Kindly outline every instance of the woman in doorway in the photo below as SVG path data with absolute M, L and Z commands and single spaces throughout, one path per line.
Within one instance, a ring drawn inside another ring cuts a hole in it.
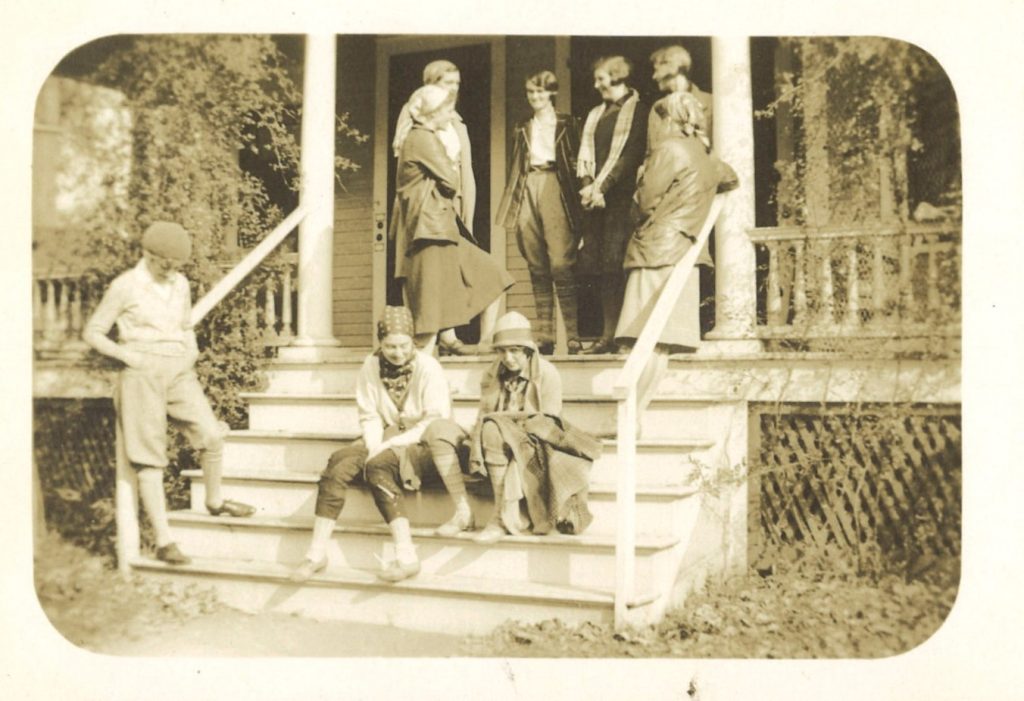
M 507 229 L 515 230 L 519 250 L 528 264 L 537 318 L 537 343 L 542 354 L 551 355 L 554 349 L 554 300 L 556 293 L 568 341 L 568 353 L 575 354 L 581 350 L 577 324 L 577 286 L 575 266 L 578 247 L 581 216 L 578 181 L 575 174 L 579 137 L 576 121 L 571 115 L 556 112 L 552 101 L 559 88 L 556 76 L 550 71 L 543 71 L 529 77 L 526 82 L 526 96 L 534 115 L 516 127 L 510 172 L 496 220 Z
M 704 223 L 716 193 L 734 189 L 738 184 L 736 175 L 730 167 L 711 154 L 706 119 L 698 99 L 688 92 L 675 92 L 663 98 L 665 130 L 645 162 L 635 197 L 641 218 L 627 245 L 624 263 L 628 276 L 621 315 L 615 333 L 616 343 L 632 344 L 639 336 L 674 266 L 692 246 Z M 666 369 L 670 352 L 694 351 L 700 342 L 699 305 L 699 271 L 693 269 L 656 347 L 656 352 L 641 377 L 639 402 L 641 411 L 648 405 L 660 378 Z M 708 252 L 702 249 L 696 265 L 713 265 Z
M 599 288 L 603 320 L 601 338 L 586 353 L 610 353 L 616 350 L 613 333 L 621 308 L 624 283 L 623 257 L 632 229 L 631 209 L 637 171 L 644 157 L 648 108 L 640 101 L 637 91 L 628 85 L 632 69 L 630 63 L 620 56 L 599 59 L 594 65 L 594 86 L 603 102 L 591 110 L 584 125 L 577 167 L 582 187 L 580 194 L 582 207 L 587 210 L 579 259 L 579 273 L 592 281 L 592 287 Z
M 414 92 L 407 105 L 411 120 L 396 137 L 399 153 L 395 200 L 389 236 L 395 248 L 395 277 L 401 280 L 415 321 L 418 344 L 429 353 L 438 341 L 442 350 L 459 352 L 460 345 L 453 328 L 468 322 L 483 311 L 514 283 L 512 277 L 485 252 L 467 240 L 469 233 L 459 213 L 457 198 L 460 188 L 458 161 L 450 144 L 438 135 L 453 119 L 455 97 L 451 91 L 437 85 L 426 85 Z

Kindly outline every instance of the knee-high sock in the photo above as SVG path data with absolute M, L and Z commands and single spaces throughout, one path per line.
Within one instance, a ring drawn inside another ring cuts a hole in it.
M 453 447 L 445 443 L 444 447 L 435 447 L 432 451 L 432 457 L 436 467 L 455 505 L 456 515 L 468 517 L 471 513 L 467 497 L 467 493 L 457 455 Z
M 412 541 L 411 536 L 410 524 L 408 519 L 404 517 L 399 517 L 392 520 L 389 525 L 392 535 L 395 547 L 395 551 L 397 560 L 402 563 L 410 563 L 418 560 Z
M 312 539 L 307 554 L 307 558 L 314 562 L 318 562 L 326 557 L 326 549 L 336 524 L 336 520 L 318 516 L 314 518 Z
M 565 326 L 567 339 L 574 339 L 578 337 L 578 283 L 575 275 L 571 270 L 555 275 L 554 284 L 555 292 L 557 296 L 560 310 Z
M 537 320 L 535 331 L 537 340 L 543 342 L 552 340 L 554 336 L 553 331 L 553 321 L 554 297 L 551 276 L 530 273 Z
M 200 464 L 203 472 L 205 492 L 205 502 L 207 506 L 218 507 L 223 503 L 222 489 L 223 459 L 223 446 L 213 449 L 204 449 L 200 456 Z
M 502 510 L 504 506 L 504 487 L 505 477 L 508 467 L 508 463 L 500 464 L 487 463 L 486 466 L 491 480 L 492 488 L 494 495 L 494 512 L 488 524 L 493 525 L 503 526 Z
M 166 508 L 165 494 L 163 484 L 163 470 L 155 468 L 142 468 L 138 472 L 139 495 L 145 510 L 153 527 L 157 546 L 162 547 L 170 543 L 173 539 L 170 532 Z

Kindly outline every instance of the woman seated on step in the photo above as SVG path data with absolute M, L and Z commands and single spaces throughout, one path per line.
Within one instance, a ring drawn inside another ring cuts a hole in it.
M 404 508 L 403 489 L 418 489 L 421 481 L 438 473 L 462 509 L 469 510 L 458 460 L 449 443 L 436 440 L 428 428 L 435 420 L 451 418 L 451 402 L 448 384 L 440 364 L 431 356 L 415 348 L 413 317 L 406 307 L 387 307 L 378 325 L 380 349 L 366 358 L 356 379 L 356 398 L 362 437 L 331 456 L 318 484 L 312 540 L 305 561 L 292 572 L 291 579 L 300 583 L 326 568 L 327 562 L 326 550 L 345 500 L 347 489 L 354 480 L 363 477 L 370 487 L 375 503 L 388 524 L 394 541 L 396 559 L 377 575 L 385 581 L 395 582 L 418 574 L 420 566 L 411 538 L 410 523 Z
M 539 353 L 527 318 L 515 311 L 506 313 L 495 325 L 492 346 L 497 357 L 482 377 L 480 407 L 475 426 L 469 434 L 449 419 L 436 420 L 427 431 L 451 444 L 471 472 L 488 474 L 495 494 L 495 509 L 487 526 L 473 538 L 478 543 L 494 543 L 508 533 L 520 534 L 530 530 L 537 535 L 556 530 L 570 534 L 582 532 L 592 520 L 587 504 L 590 466 L 600 453 L 600 442 L 562 421 L 562 383 L 557 369 Z M 457 506 L 454 518 L 437 530 L 440 535 L 452 536 L 475 527 L 468 507 Z
M 732 168 L 711 154 L 706 118 L 698 99 L 688 92 L 674 92 L 659 102 L 664 112 L 665 133 L 645 161 L 634 198 L 638 214 L 638 223 L 627 245 L 624 266 L 628 275 L 623 303 L 615 333 L 615 342 L 632 346 L 643 329 L 676 263 L 683 258 L 698 236 L 716 193 L 737 188 L 737 177 Z M 696 267 L 691 272 L 656 346 L 655 352 L 639 379 L 639 411 L 643 411 L 650 402 L 659 381 L 667 368 L 669 353 L 693 352 L 700 343 L 700 274 Z M 695 266 L 712 266 L 712 261 L 706 248 L 700 251 Z

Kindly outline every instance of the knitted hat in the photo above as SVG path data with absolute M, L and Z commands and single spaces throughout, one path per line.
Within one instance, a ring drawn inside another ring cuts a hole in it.
M 510 311 L 497 320 L 494 329 L 492 347 L 497 348 L 512 346 L 522 346 L 537 351 L 537 346 L 533 339 L 531 331 L 531 325 L 528 319 L 520 313 L 515 311 Z
M 414 337 L 414 324 L 412 315 L 409 309 L 403 306 L 386 306 L 382 316 L 378 323 L 378 327 L 377 331 L 378 339 L 382 339 L 386 336 L 392 334 L 401 334 Z
M 142 238 L 143 249 L 158 256 L 184 262 L 188 260 L 191 254 L 191 240 L 185 229 L 178 224 L 164 221 L 158 221 L 151 224 L 146 230 Z

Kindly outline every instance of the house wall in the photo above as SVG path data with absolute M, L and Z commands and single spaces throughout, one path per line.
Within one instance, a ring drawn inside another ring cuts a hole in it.
M 371 138 L 359 145 L 351 139 L 339 136 L 336 152 L 360 165 L 358 172 L 341 172 L 342 186 L 336 186 L 333 297 L 333 332 L 344 347 L 369 347 L 372 343 L 372 285 L 371 281 L 373 234 L 374 225 L 372 210 L 375 58 L 374 37 L 346 35 L 339 37 L 337 72 L 337 113 L 349 115 L 348 124 Z

